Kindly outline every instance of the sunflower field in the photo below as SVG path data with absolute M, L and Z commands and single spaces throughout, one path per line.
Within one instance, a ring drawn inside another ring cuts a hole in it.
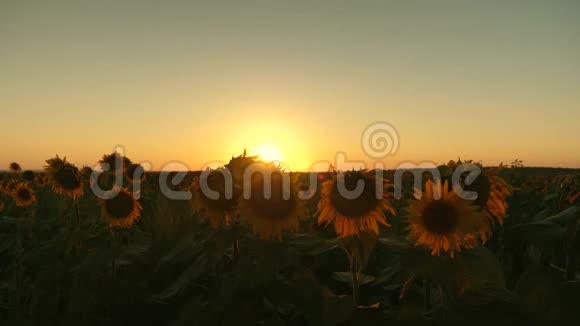
M 451 176 L 463 162 L 451 162 L 438 167 L 441 179 L 425 173 L 419 190 L 411 173 L 403 174 L 401 196 L 394 195 L 394 171 L 367 171 L 331 171 L 313 174 L 318 186 L 310 187 L 312 173 L 287 172 L 272 163 L 262 163 L 262 170 L 271 175 L 271 196 L 264 196 L 265 176 L 259 172 L 250 177 L 251 188 L 243 184 L 247 168 L 259 162 L 257 157 L 241 155 L 201 178 L 202 172 L 170 173 L 166 184 L 160 172 L 150 172 L 117 153 L 102 156 L 100 163 L 109 168 L 99 174 L 88 167 L 80 167 L 58 156 L 47 160 L 44 171 L 24 171 L 17 162 L 0 174 L 0 325 L 381 325 L 394 322 L 414 321 L 433 325 L 494 324 L 509 325 L 519 322 L 580 321 L 580 171 L 569 169 L 528 168 L 520 166 L 485 167 L 473 182 L 459 181 L 464 189 L 478 193 L 474 200 L 461 199 L 455 192 Z M 363 191 L 353 198 L 340 195 L 339 180 L 350 190 L 363 183 Z M 190 199 L 169 199 L 166 191 L 190 193 Z M 111 195 L 97 196 L 96 187 Z M 217 196 L 207 195 L 205 185 Z M 228 189 L 227 174 L 234 182 Z

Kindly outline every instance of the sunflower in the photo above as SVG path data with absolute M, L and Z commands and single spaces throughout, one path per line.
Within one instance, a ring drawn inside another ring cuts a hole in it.
M 7 194 L 11 194 L 12 192 L 15 188 L 17 184 L 16 180 L 12 179 L 9 179 L 2 182 L 1 188 L 2 192 L 6 193 Z
M 193 193 L 192 200 L 192 205 L 195 212 L 200 214 L 209 218 L 212 226 L 216 228 L 229 223 L 229 219 L 235 211 L 237 200 L 241 194 L 241 188 L 234 185 L 231 198 L 228 199 L 226 195 L 226 177 L 224 173 L 228 174 L 230 171 L 225 171 L 225 167 L 219 169 L 210 171 L 207 177 L 207 185 L 210 190 L 216 192 L 220 195 L 217 199 L 209 198 L 206 193 L 202 188 L 199 176 L 195 177 L 192 184 Z
M 33 191 L 24 183 L 18 183 L 12 192 L 12 196 L 15 201 L 16 205 L 20 207 L 27 207 L 31 205 L 36 201 L 36 197 Z
M 377 198 L 377 182 L 375 173 L 367 171 L 350 171 L 333 174 L 332 179 L 322 183 L 321 196 L 316 215 L 318 215 L 318 223 L 327 226 L 334 221 L 335 230 L 338 235 L 343 238 L 353 235 L 357 235 L 364 231 L 378 235 L 379 231 L 379 224 L 390 226 L 386 221 L 385 210 L 396 216 L 396 214 L 389 201 L 392 194 L 388 191 L 391 186 L 384 178 L 381 182 L 383 189 L 379 189 L 382 195 Z M 344 185 L 346 189 L 352 191 L 361 180 L 364 186 L 361 195 L 355 198 L 344 198 L 339 191 L 339 185 L 340 178 L 344 178 Z
M 503 224 L 503 219 L 506 214 L 508 206 L 505 199 L 513 193 L 513 189 L 503 178 L 498 175 L 501 170 L 502 166 L 495 168 L 482 170 L 482 173 L 469 185 L 464 185 L 465 190 L 477 192 L 478 196 L 474 203 L 481 208 L 482 212 L 488 219 L 491 225 L 495 225 L 496 220 L 499 224 Z
M 132 164 L 127 167 L 126 174 L 127 178 L 131 184 L 137 181 L 138 181 L 142 183 L 145 179 L 145 172 L 143 167 L 139 164 Z M 133 179 L 137 176 L 140 178 L 137 180 Z
M 232 156 L 232 158 L 227 165 L 226 163 L 225 167 L 230 171 L 235 183 L 241 186 L 242 180 L 244 176 L 246 169 L 251 165 L 258 162 L 257 156 L 247 156 L 245 149 L 242 155 L 235 157 Z
M 128 158 L 123 156 L 117 152 L 114 152 L 110 154 L 105 154 L 99 162 L 102 165 L 107 164 L 108 166 L 107 172 L 110 174 L 115 174 L 116 171 L 120 169 L 123 173 L 127 171 L 127 169 L 133 162 Z M 103 166 L 103 170 L 105 170 L 104 168 Z
M 9 170 L 15 173 L 17 173 L 21 171 L 22 170 L 20 165 L 17 163 L 15 162 L 13 162 L 9 164 Z
M 78 168 L 72 164 L 66 161 L 66 157 L 62 159 L 57 156 L 46 161 L 48 165 L 45 168 L 47 174 L 52 182 L 52 188 L 55 193 L 76 199 L 83 195 L 83 185 Z
M 48 177 L 43 175 L 44 174 L 37 173 L 34 180 L 37 187 L 43 187 L 47 185 L 49 181 Z
M 141 215 L 142 206 L 127 189 L 123 188 L 124 189 L 114 188 L 119 190 L 118 195 L 105 199 L 98 199 L 101 207 L 101 215 L 108 223 L 111 226 L 126 228 L 130 227 Z
M 419 200 L 413 200 L 409 206 L 409 231 L 408 238 L 414 240 L 417 245 L 424 245 L 431 249 L 431 255 L 439 255 L 442 251 L 449 252 L 452 257 L 463 248 L 474 248 L 483 230 L 488 225 L 485 218 L 477 208 L 468 201 L 459 198 L 453 190 L 449 190 L 447 180 L 442 188 L 440 182 L 434 183 L 429 179 L 425 185 L 425 191 Z M 441 199 L 434 199 L 434 187 L 441 192 Z M 416 189 L 416 197 L 420 192 Z
M 281 239 L 284 231 L 294 231 L 298 230 L 300 219 L 306 217 L 307 211 L 306 207 L 303 201 L 298 198 L 299 186 L 291 180 L 290 176 L 278 168 L 272 165 L 263 165 L 258 173 L 253 173 L 250 179 L 249 192 L 249 196 L 244 196 L 239 200 L 238 211 L 241 222 L 248 226 L 263 239 Z M 266 192 L 266 178 L 270 177 L 270 197 Z

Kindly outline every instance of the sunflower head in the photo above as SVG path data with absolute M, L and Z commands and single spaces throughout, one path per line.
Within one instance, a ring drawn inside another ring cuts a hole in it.
M 42 187 L 46 186 L 49 182 L 49 181 L 48 177 L 40 173 L 39 173 L 35 175 L 35 183 L 37 187 Z
M 224 168 L 210 171 L 206 180 L 207 189 L 203 183 L 200 176 L 195 177 L 192 185 L 193 191 L 192 204 L 195 211 L 209 218 L 213 227 L 218 227 L 228 223 L 227 218 L 236 210 L 237 201 L 241 194 L 241 189 L 232 184 L 231 197 L 226 190 L 228 183 L 226 182 L 229 172 Z M 218 198 L 211 196 L 211 192 L 217 192 Z
M 446 179 L 450 178 L 452 176 L 452 172 L 453 172 L 451 167 L 447 165 L 441 165 L 437 167 L 437 168 L 441 176 L 441 178 Z M 450 164 L 449 162 L 448 164 Z
M 82 182 L 78 168 L 72 164 L 66 161 L 66 157 L 62 159 L 57 155 L 56 157 L 46 161 L 48 165 L 45 168 L 46 173 L 52 181 L 52 185 L 54 192 L 68 197 L 77 198 L 83 194 L 83 187 Z
M 233 157 L 225 166 L 231 173 L 234 180 L 237 184 L 241 184 L 244 174 L 247 168 L 251 165 L 257 162 L 257 156 L 246 156 L 246 149 L 242 154 L 236 157 L 231 156 Z
M 377 180 L 374 172 L 366 171 L 350 171 L 334 174 L 332 179 L 322 183 L 321 198 L 318 204 L 318 223 L 328 225 L 333 222 L 337 233 L 340 237 L 346 237 L 366 232 L 379 234 L 379 224 L 389 226 L 386 220 L 385 209 L 395 216 L 395 212 L 389 201 L 391 195 L 389 183 L 384 179 Z M 347 194 L 347 191 L 354 191 L 359 184 L 363 187 L 360 193 Z
M 36 197 L 33 191 L 24 183 L 18 183 L 12 191 L 12 196 L 15 201 L 16 205 L 20 207 L 27 207 L 31 205 L 36 201 Z
M 9 170 L 15 173 L 17 173 L 21 171 L 22 170 L 20 165 L 16 162 L 13 162 L 9 164 Z
M 127 169 L 132 163 L 129 158 L 123 156 L 117 152 L 114 152 L 110 154 L 105 154 L 99 162 L 102 166 L 103 165 L 107 164 L 108 170 L 107 170 L 109 174 L 113 174 L 117 171 L 120 170 L 125 173 Z
M 483 209 L 489 199 L 491 190 L 491 186 L 490 179 L 483 174 L 479 174 L 476 178 L 471 184 L 463 186 L 464 190 L 468 191 L 472 191 L 477 193 L 477 197 L 473 203 Z
M 408 238 L 415 240 L 416 245 L 424 245 L 431 249 L 431 255 L 438 255 L 442 252 L 449 252 L 452 257 L 463 248 L 472 248 L 476 245 L 478 240 L 483 234 L 487 234 L 487 222 L 476 206 L 458 197 L 454 192 L 449 190 L 447 182 L 442 186 L 440 182 L 434 184 L 430 179 L 425 185 L 425 191 L 421 194 L 421 199 L 412 201 L 409 207 L 409 231 Z M 439 199 L 434 198 L 435 190 L 442 194 Z M 422 193 L 416 190 L 417 194 Z
M 464 190 L 473 191 L 477 193 L 477 197 L 474 203 L 476 205 L 482 210 L 483 214 L 487 217 L 489 222 L 493 225 L 496 221 L 502 224 L 508 208 L 507 199 L 513 192 L 513 187 L 506 182 L 499 174 L 504 166 L 502 165 L 497 167 L 482 169 L 482 173 L 469 185 L 465 184 L 463 186 Z
M 11 194 L 12 192 L 18 183 L 17 181 L 13 179 L 9 179 L 4 181 L 3 180 L 1 187 L 3 188 L 1 189 L 4 193 Z
M 130 227 L 141 215 L 142 206 L 127 189 L 116 189 L 119 191 L 116 195 L 106 199 L 100 199 L 99 201 L 101 208 L 101 216 L 107 221 L 110 226 L 125 228 Z
M 300 219 L 306 216 L 306 208 L 304 202 L 298 198 L 299 187 L 289 174 L 272 165 L 263 165 L 263 167 L 251 175 L 250 184 L 247 192 L 239 201 L 238 211 L 241 221 L 248 226 L 263 239 L 281 239 L 284 232 L 289 231 L 297 231 Z

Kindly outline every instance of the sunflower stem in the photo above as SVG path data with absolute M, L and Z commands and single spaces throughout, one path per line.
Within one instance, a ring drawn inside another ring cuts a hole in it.
M 14 272 L 15 282 L 17 291 L 16 292 L 16 307 L 19 313 L 23 313 L 23 304 L 24 282 L 24 277 L 23 254 L 24 250 L 23 245 L 23 240 L 24 236 L 22 227 L 22 223 L 18 222 L 17 224 L 18 230 L 17 245 L 15 251 L 15 268 Z
M 429 279 L 425 279 L 424 283 L 425 293 L 424 301 L 425 311 L 430 311 L 431 309 L 431 282 Z
M 80 209 L 79 200 L 78 198 L 74 198 L 74 202 L 76 219 L 76 229 L 78 233 L 77 235 L 76 242 L 76 251 L 77 255 L 80 255 L 80 253 L 82 245 L 82 241 L 80 235 L 79 237 L 80 229 Z
M 80 209 L 79 200 L 80 199 L 76 198 L 74 200 L 75 209 L 77 224 L 77 228 L 80 228 Z
M 116 260 L 118 249 L 119 244 L 118 243 L 118 239 L 117 235 L 114 230 L 111 227 L 110 230 L 112 234 L 112 239 L 111 243 L 112 251 L 111 272 L 112 281 L 114 282 L 116 279 Z
M 352 289 L 353 301 L 355 306 L 358 305 L 359 298 L 360 280 L 360 264 L 355 254 L 352 256 L 351 267 L 352 285 L 353 291 Z
M 571 227 L 572 238 L 568 247 L 567 254 L 567 262 L 566 277 L 568 281 L 572 281 L 576 280 L 576 272 L 578 261 L 578 250 L 580 250 L 580 237 L 576 231 L 576 224 L 574 223 Z
M 240 256 L 240 251 L 239 242 L 236 238 L 234 241 L 232 245 L 233 249 L 233 252 L 235 260 L 239 260 L 238 259 Z

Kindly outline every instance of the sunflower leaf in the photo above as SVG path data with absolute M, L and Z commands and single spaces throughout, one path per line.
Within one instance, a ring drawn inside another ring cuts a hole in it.
M 561 225 L 545 221 L 523 224 L 516 225 L 506 230 L 506 233 L 510 236 L 506 237 L 513 240 L 526 241 L 536 244 L 541 245 L 551 244 L 564 238 L 566 234 L 567 228 Z
M 573 206 L 555 215 L 546 218 L 541 221 L 551 223 L 556 223 L 560 225 L 567 225 L 570 223 L 574 223 L 580 219 L 580 207 L 576 206 Z
M 352 285 L 352 273 L 350 272 L 334 272 L 333 275 L 333 279 L 337 280 L 337 281 L 346 283 Z M 364 274 L 360 274 L 359 285 L 363 285 L 371 283 L 375 281 L 377 279 L 373 276 Z

